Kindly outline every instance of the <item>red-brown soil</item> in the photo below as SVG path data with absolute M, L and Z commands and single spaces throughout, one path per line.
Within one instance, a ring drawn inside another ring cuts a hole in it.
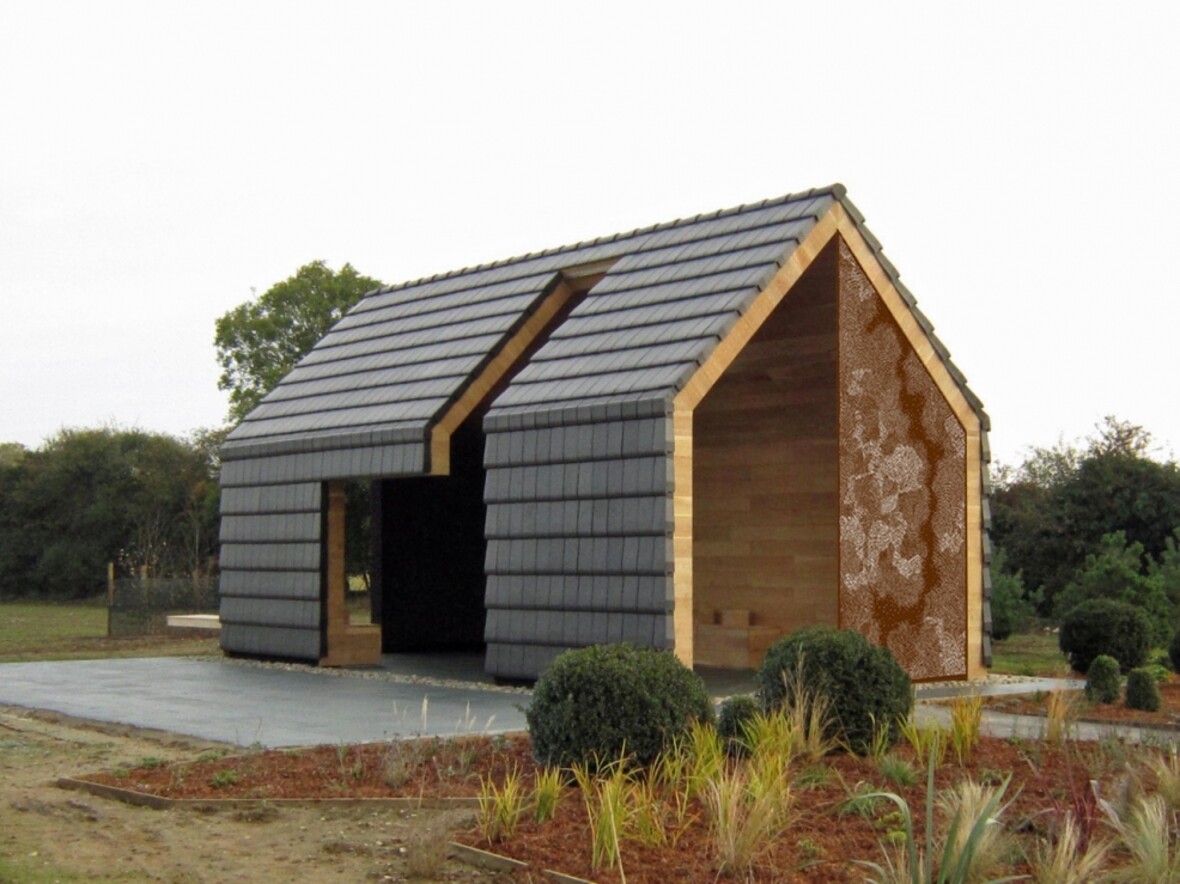
M 307 798 L 476 796 L 483 776 L 501 782 L 507 770 L 520 769 L 530 792 L 535 771 L 527 735 L 420 741 L 414 744 L 378 744 L 254 752 L 231 758 L 110 771 L 85 777 L 94 781 L 175 798 Z M 919 833 L 923 827 L 926 775 L 903 744 L 893 752 L 913 765 L 916 783 L 903 788 L 883 777 L 874 760 L 838 754 L 816 762 L 796 761 L 792 769 L 792 812 L 789 824 L 768 847 L 751 872 L 754 880 L 827 882 L 862 881 L 865 872 L 851 860 L 883 861 L 881 838 L 901 827 L 892 805 L 880 803 L 867 817 L 841 810 L 852 789 L 897 791 L 909 801 Z M 1127 748 L 984 738 L 961 767 L 950 757 L 936 772 L 936 787 L 941 793 L 968 775 L 991 785 L 1013 776 L 1007 795 L 1013 802 L 1002 818 L 1022 843 L 1050 831 L 1069 808 L 1098 820 L 1089 780 L 1094 779 L 1110 791 L 1125 768 Z M 588 820 L 580 793 L 572 785 L 563 793 L 556 818 L 540 825 L 528 818 L 509 840 L 489 845 L 475 828 L 458 833 L 457 840 L 529 862 L 534 868 L 554 869 L 598 881 L 622 880 L 617 870 L 591 870 Z M 627 840 L 622 845 L 622 865 L 628 881 L 711 881 L 717 878 L 717 864 L 703 807 L 694 801 L 683 827 L 668 821 L 668 845 L 648 848 Z M 1008 871 L 1027 872 L 1018 850 Z
M 1149 712 L 1127 708 L 1122 701 L 1112 704 L 1089 703 L 1081 692 L 1070 695 L 1074 703 L 1072 714 L 1078 720 L 1160 728 L 1180 729 L 1180 677 L 1173 674 L 1166 683 L 1160 684 L 1161 704 L 1159 711 Z M 1026 715 L 1045 716 L 1049 697 L 1043 694 L 990 697 L 985 699 L 985 706 L 995 711 Z

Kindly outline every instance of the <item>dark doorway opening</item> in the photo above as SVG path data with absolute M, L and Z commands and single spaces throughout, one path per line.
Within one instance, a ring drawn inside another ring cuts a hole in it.
M 472 416 L 451 437 L 451 474 L 375 481 L 373 488 L 373 622 L 382 625 L 382 651 L 386 653 L 482 647 L 485 621 L 484 590 L 485 523 L 483 450 L 484 442 L 480 416 Z

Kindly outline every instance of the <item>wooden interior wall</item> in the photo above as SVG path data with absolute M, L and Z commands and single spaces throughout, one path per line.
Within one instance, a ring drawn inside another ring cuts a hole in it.
M 694 660 L 698 665 L 755 665 L 767 645 L 777 637 L 805 624 L 838 624 L 837 255 L 834 242 L 819 255 L 693 412 L 693 575 Z

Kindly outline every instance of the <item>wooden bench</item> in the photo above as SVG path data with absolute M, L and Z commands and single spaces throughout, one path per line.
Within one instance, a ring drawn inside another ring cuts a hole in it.
M 210 630 L 220 630 L 220 624 L 219 614 L 182 614 L 180 615 L 166 615 L 166 625 L 171 628 L 176 628 Z

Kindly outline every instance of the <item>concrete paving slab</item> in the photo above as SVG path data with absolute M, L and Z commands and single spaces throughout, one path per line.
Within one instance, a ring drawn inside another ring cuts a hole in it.
M 144 658 L 0 664 L 0 704 L 50 710 L 80 718 L 158 729 L 246 746 L 256 743 L 269 747 L 386 740 L 423 734 L 489 733 L 524 730 L 526 721 L 518 706 L 527 705 L 528 695 L 479 685 L 452 686 L 397 679 L 396 675 L 341 674 L 299 667 L 259 666 L 232 660 L 203 658 Z M 428 702 L 425 729 L 421 712 L 424 699 Z
M 519 731 L 527 728 L 523 711 L 531 698 L 528 690 L 498 686 L 484 673 L 481 653 L 385 655 L 381 668 L 338 670 L 217 658 L 145 658 L 0 664 L 0 704 L 54 711 L 77 718 L 166 731 L 219 742 L 270 747 L 366 742 L 421 736 Z M 1015 679 L 985 682 L 917 686 L 919 720 L 946 720 L 949 709 L 922 701 L 975 693 L 991 695 L 1082 688 L 1081 680 Z M 1073 738 L 1095 740 L 1113 735 L 1129 741 L 1174 742 L 1177 732 L 1077 723 Z M 1041 737 L 1044 719 L 984 711 L 984 731 L 995 736 Z M 714 699 L 755 689 L 753 671 L 699 669 Z

